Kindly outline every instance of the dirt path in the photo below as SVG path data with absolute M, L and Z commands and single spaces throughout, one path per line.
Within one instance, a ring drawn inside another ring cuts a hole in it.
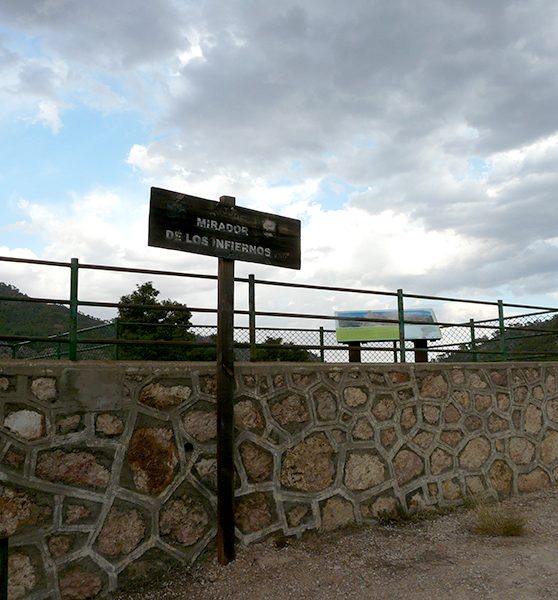
M 223 568 L 211 560 L 191 575 L 176 574 L 153 589 L 117 596 L 119 600 L 175 599 L 194 600 L 302 600 L 307 599 L 354 600 L 435 600 L 449 598 L 457 600 L 479 599 L 510 600 L 558 599 L 558 488 L 519 497 L 502 504 L 517 508 L 527 520 L 527 532 L 525 536 L 508 538 L 480 536 L 469 531 L 474 517 L 471 511 L 462 511 L 433 520 L 403 527 L 368 527 L 351 529 L 327 534 L 310 534 L 303 539 L 290 541 L 285 548 L 277 548 L 273 540 L 239 549 L 237 560 Z

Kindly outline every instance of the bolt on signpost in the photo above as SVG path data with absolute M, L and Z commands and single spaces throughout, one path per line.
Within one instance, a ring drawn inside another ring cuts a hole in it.
M 293 219 L 235 206 L 235 197 L 222 196 L 218 202 L 158 188 L 151 188 L 148 245 L 158 247 L 218 257 L 217 406 L 218 441 L 217 446 L 217 556 L 220 564 L 226 564 L 235 559 L 234 538 L 234 471 L 233 448 L 234 439 L 233 420 L 234 373 L 233 338 L 234 316 L 234 261 L 238 260 L 296 269 L 300 269 L 300 220 Z

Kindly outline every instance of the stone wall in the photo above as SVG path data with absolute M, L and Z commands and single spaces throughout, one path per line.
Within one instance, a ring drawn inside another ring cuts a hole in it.
M 503 495 L 534 490 L 556 483 L 558 476 L 558 367 L 553 363 L 458 365 L 294 365 L 278 364 L 236 365 L 237 385 L 235 404 L 237 487 L 236 519 L 239 539 L 246 544 L 278 531 L 295 536 L 308 529 L 328 530 L 354 522 L 371 522 L 381 511 L 393 511 L 399 503 L 406 508 L 453 504 L 466 495 L 484 492 Z M 84 599 L 101 596 L 129 582 L 156 576 L 172 565 L 193 563 L 205 550 L 211 550 L 215 534 L 216 434 L 214 366 L 207 364 L 62 363 L 0 362 L 0 528 L 10 536 L 10 598 Z

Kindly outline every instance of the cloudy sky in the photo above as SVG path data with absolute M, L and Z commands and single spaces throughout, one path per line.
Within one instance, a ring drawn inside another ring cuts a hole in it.
M 558 305 L 558 4 L 553 0 L 311 0 L 274 3 L 261 0 L 5 0 L 0 3 L 0 255 L 66 261 L 75 256 L 83 262 L 216 273 L 216 259 L 146 247 L 149 188 L 153 185 L 214 199 L 222 195 L 234 195 L 239 205 L 302 219 L 302 271 L 295 272 L 237 262 L 237 274 L 314 283 L 420 293 L 549 305 Z M 24 271 L 2 263 L 0 277 L 32 295 L 53 295 L 67 275 Z M 131 290 L 137 279 L 103 277 L 90 280 L 89 294 L 107 300 Z M 202 300 L 198 291 L 184 298 L 190 305 Z M 321 299 L 343 309 L 341 300 Z

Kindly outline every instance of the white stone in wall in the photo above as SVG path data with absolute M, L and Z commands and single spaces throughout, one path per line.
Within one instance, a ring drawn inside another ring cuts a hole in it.
M 26 410 L 19 410 L 11 413 L 4 419 L 4 427 L 5 427 L 27 441 L 38 439 L 44 436 L 44 416 L 36 411 Z
M 31 390 L 34 395 L 40 400 L 47 402 L 55 400 L 57 395 L 56 390 L 56 384 L 55 379 L 51 378 L 44 377 L 40 377 L 33 380 L 31 386 Z

